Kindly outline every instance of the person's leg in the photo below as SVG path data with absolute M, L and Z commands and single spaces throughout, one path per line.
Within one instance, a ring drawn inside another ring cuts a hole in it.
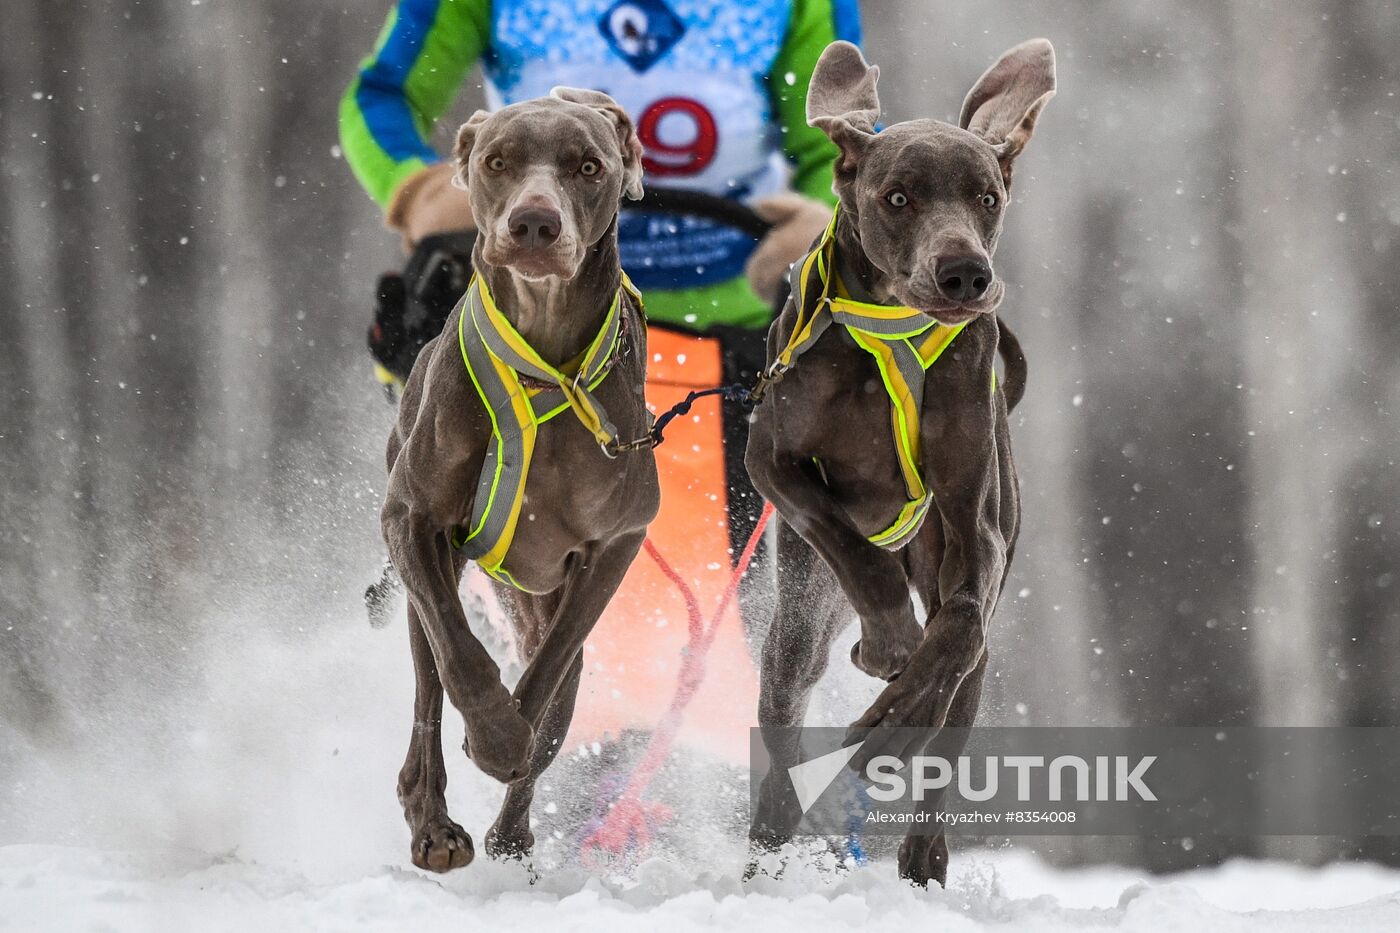
M 721 404 L 730 555 L 731 567 L 737 562 L 760 517 L 764 504 L 763 498 L 753 487 L 744 464 L 748 435 L 750 408 L 742 402 L 725 399 Z M 745 632 L 753 657 L 757 658 L 772 616 L 776 581 L 771 549 L 765 541 L 759 541 L 749 570 L 738 591 L 738 604 Z M 711 333 L 720 340 L 724 383 L 752 387 L 766 363 L 766 330 L 718 327 Z
M 762 511 L 763 500 L 751 484 L 744 463 L 750 407 L 739 401 L 724 399 L 721 404 L 725 450 L 724 457 L 728 502 L 731 563 L 736 562 Z M 720 340 L 724 384 L 751 387 L 764 367 L 766 360 L 766 331 L 717 326 L 712 334 Z

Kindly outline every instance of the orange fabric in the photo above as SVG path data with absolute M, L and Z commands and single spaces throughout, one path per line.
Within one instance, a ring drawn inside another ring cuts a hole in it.
M 632 729 L 651 730 L 662 717 L 674 697 L 683 652 L 689 641 L 688 618 L 682 593 L 664 577 L 653 560 L 643 551 L 584 647 L 584 673 L 567 748 Z M 671 422 L 664 443 L 656 449 L 661 486 L 661 511 L 650 527 L 650 540 L 693 589 L 707 622 L 713 614 L 732 573 L 726 517 L 726 489 L 720 404 L 717 396 L 698 400 L 688 416 Z M 703 682 L 687 710 L 679 738 L 684 743 L 737 762 L 747 760 L 750 727 L 756 723 L 757 676 L 736 607 L 728 609 L 710 651 Z M 723 372 L 718 341 L 651 327 L 648 334 L 647 402 L 655 414 L 665 411 L 691 391 L 719 385 Z

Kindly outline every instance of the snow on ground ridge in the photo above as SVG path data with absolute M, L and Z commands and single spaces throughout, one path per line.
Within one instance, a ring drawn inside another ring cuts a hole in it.
M 481 861 L 445 879 L 394 866 L 328 883 L 314 882 L 292 869 L 182 852 L 126 852 L 43 845 L 0 847 L 0 930 L 305 930 L 388 931 L 439 923 L 499 924 L 508 929 L 652 931 L 760 928 L 770 933 L 824 929 L 901 929 L 1053 931 L 1094 930 L 1388 931 L 1400 928 L 1400 872 L 1364 865 L 1337 865 L 1314 871 L 1278 863 L 1237 862 L 1172 878 L 1144 881 L 1133 871 L 1117 868 L 1058 872 L 1025 852 L 968 853 L 956 862 L 948 890 L 919 891 L 895 881 L 894 865 L 880 861 L 840 877 L 815 878 L 807 871 L 788 881 L 762 878 L 745 886 L 736 872 L 701 872 L 657 858 L 641 865 L 633 879 L 611 881 L 576 870 L 552 871 L 533 884 L 524 866 Z

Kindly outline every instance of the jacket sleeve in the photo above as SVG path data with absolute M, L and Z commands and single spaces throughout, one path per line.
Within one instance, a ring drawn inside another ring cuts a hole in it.
M 861 37 L 857 0 L 793 0 L 791 17 L 785 38 L 769 76 L 769 92 L 782 137 L 784 153 L 794 166 L 793 187 L 798 192 L 834 205 L 837 199 L 832 191 L 832 165 L 838 153 L 836 148 L 820 130 L 806 125 L 805 104 L 809 83 L 818 59 L 828 44 L 840 38 L 858 45 Z
M 339 126 L 341 149 L 360 183 L 381 206 L 386 206 L 401 181 L 440 158 L 427 141 L 434 126 L 451 105 L 469 69 L 489 46 L 490 0 L 399 0 L 390 14 L 372 54 L 364 60 L 341 101 Z

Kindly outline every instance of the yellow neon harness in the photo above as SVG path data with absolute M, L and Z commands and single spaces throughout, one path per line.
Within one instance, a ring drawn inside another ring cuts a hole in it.
M 816 248 L 792 268 L 791 282 L 799 315 L 791 335 L 765 376 L 773 381 L 793 366 L 799 356 L 812 346 L 832 323 L 844 326 L 857 344 L 873 357 L 890 400 L 893 439 L 908 498 L 891 525 L 868 538 L 874 544 L 894 550 L 908 542 L 919 528 L 933 498 L 924 481 L 919 435 L 925 373 L 967 324 L 945 325 L 923 312 L 907 307 L 876 304 L 853 299 L 834 268 L 836 213 Z
M 458 319 L 458 342 L 465 367 L 492 421 L 492 438 L 482 468 L 469 525 L 453 529 L 451 543 L 498 581 L 523 589 L 503 566 L 516 531 L 539 426 L 569 409 L 609 454 L 618 441 L 616 431 L 592 393 L 612 368 L 626 312 L 624 293 L 641 316 L 643 306 L 640 294 L 625 274 L 598 333 L 581 355 L 557 369 L 541 358 L 497 307 L 485 282 L 475 275 L 469 284 Z M 544 385 L 525 385 L 521 376 Z

